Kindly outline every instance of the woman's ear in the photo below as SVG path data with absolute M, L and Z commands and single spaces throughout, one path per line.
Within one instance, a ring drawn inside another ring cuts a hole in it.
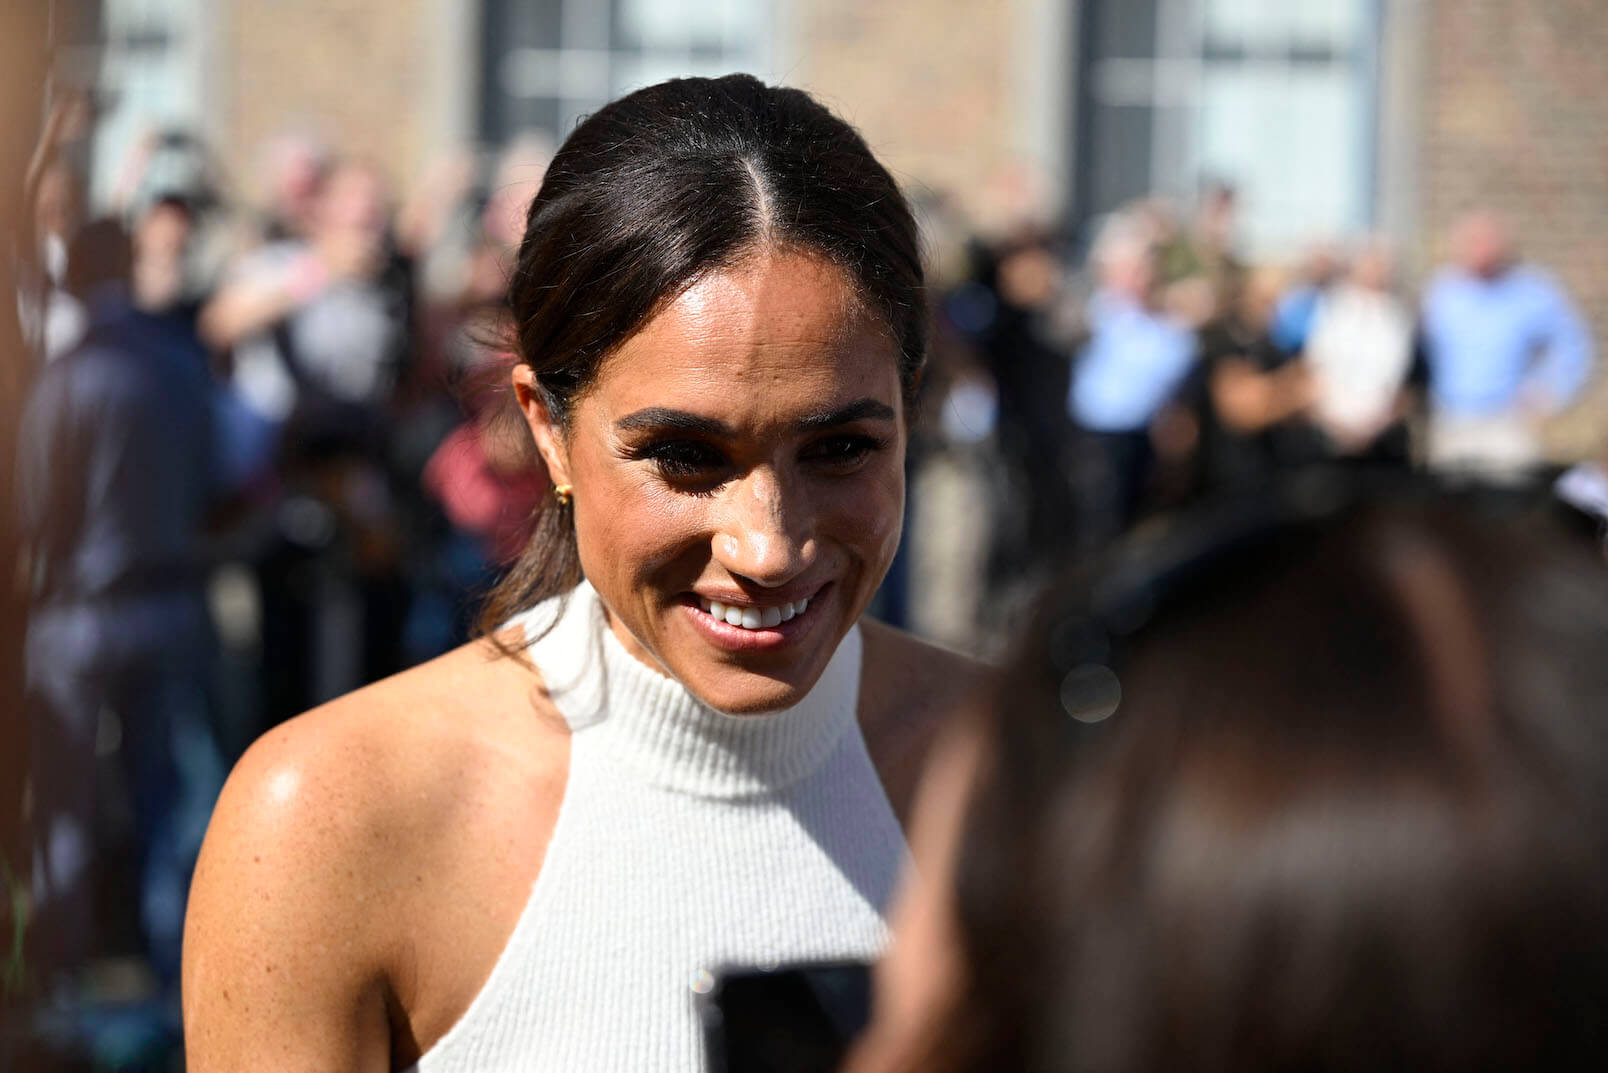
M 512 372 L 512 384 L 517 402 L 548 472 L 550 481 L 556 486 L 572 484 L 562 430 L 550 412 L 537 385 L 534 371 L 525 363 L 517 363 Z

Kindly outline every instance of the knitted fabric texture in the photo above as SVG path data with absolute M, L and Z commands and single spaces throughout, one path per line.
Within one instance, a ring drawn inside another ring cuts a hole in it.
M 573 732 L 568 786 L 540 873 L 508 944 L 466 1014 L 418 1061 L 417 1073 L 495 1073 L 522 1070 L 670 1073 L 705 1069 L 697 1003 L 710 973 L 721 968 L 878 956 L 888 939 L 884 916 L 905 850 L 903 836 L 867 752 L 856 718 L 861 658 L 860 630 L 850 630 L 812 691 L 795 707 L 775 714 L 732 716 L 708 708 L 676 681 L 636 660 L 612 633 L 597 595 L 585 582 L 565 600 L 547 602 L 523 616 L 531 657 Z

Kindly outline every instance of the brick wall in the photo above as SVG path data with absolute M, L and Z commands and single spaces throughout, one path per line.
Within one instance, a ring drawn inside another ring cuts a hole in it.
M 1511 220 L 1525 255 L 1551 269 L 1562 279 L 1593 324 L 1599 352 L 1599 374 L 1587 400 L 1555 424 L 1553 446 L 1561 456 L 1587 454 L 1608 436 L 1608 376 L 1601 373 L 1608 351 L 1608 62 L 1608 10 L 1601 0 L 1432 0 L 1423 44 L 1425 81 L 1420 154 L 1420 248 L 1426 259 L 1443 257 L 1449 224 L 1471 206 L 1492 206 Z
M 780 74 L 789 83 L 811 91 L 860 129 L 873 149 L 907 188 L 932 187 L 975 204 L 1010 151 L 1010 59 L 1015 20 L 1012 0 L 814 0 L 797 6 L 793 24 L 787 28 L 798 64 Z
M 781 7 L 786 23 L 778 29 L 787 58 L 779 78 L 810 90 L 856 125 L 903 183 L 955 193 L 981 216 L 1000 185 L 1000 164 L 1011 159 L 1015 109 L 1012 61 L 1020 30 L 1023 0 L 815 0 Z M 452 72 L 443 45 L 432 33 L 443 0 L 285 0 L 272 4 L 230 0 L 217 4 L 215 75 L 221 91 L 214 105 L 215 138 L 231 171 L 253 196 L 254 152 L 263 140 L 287 125 L 311 119 L 341 144 L 381 160 L 404 187 L 421 162 L 444 149 L 436 121 L 439 93 L 464 93 L 459 83 L 473 71 Z
M 265 140 L 290 124 L 310 123 L 339 146 L 377 161 L 402 186 L 431 147 L 425 144 L 427 119 L 434 114 L 431 100 L 431 51 L 421 39 L 425 0 L 277 0 L 273 4 L 234 0 L 218 6 L 216 80 L 220 87 L 216 135 L 233 179 L 248 196 L 257 196 L 257 152 Z

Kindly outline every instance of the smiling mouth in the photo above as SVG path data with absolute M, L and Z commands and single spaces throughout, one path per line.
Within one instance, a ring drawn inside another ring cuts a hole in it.
M 771 606 L 737 606 L 699 596 L 697 604 L 700 610 L 712 618 L 731 626 L 752 631 L 773 628 L 802 614 L 807 610 L 812 596 Z

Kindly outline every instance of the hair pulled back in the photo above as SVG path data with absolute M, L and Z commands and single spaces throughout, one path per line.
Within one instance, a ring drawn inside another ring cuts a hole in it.
M 914 396 L 926 350 L 926 310 L 917 228 L 899 186 L 853 129 L 801 90 L 768 86 L 749 75 L 671 80 L 624 96 L 583 121 L 555 154 L 531 207 L 508 294 L 519 358 L 532 368 L 543 402 L 561 428 L 607 356 L 703 275 L 731 267 L 762 248 L 791 249 L 821 257 L 844 271 L 866 309 L 881 321 L 898 347 L 899 376 L 907 405 Z M 528 549 L 488 599 L 480 623 L 486 632 L 543 599 L 569 591 L 581 578 L 571 512 L 550 501 L 544 505 Z

